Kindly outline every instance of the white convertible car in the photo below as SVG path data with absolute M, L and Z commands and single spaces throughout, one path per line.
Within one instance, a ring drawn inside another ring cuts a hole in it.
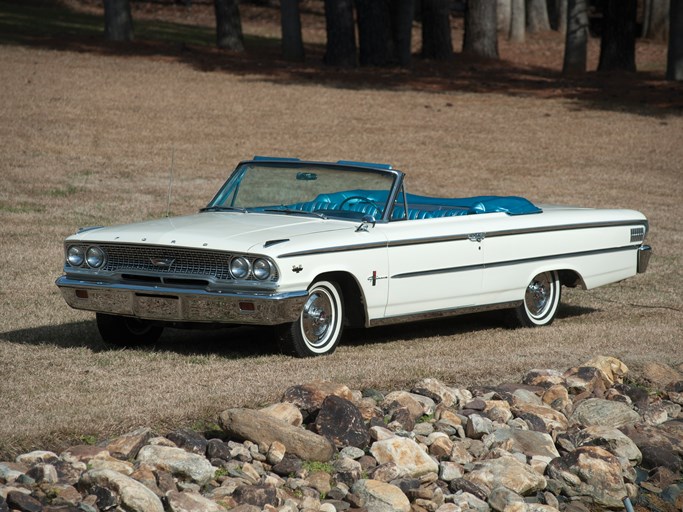
M 374 326 L 485 310 L 508 309 L 515 324 L 532 327 L 551 324 L 558 308 L 562 285 L 588 289 L 622 280 L 645 271 L 652 248 L 643 244 L 649 227 L 645 216 L 636 211 L 536 205 L 523 198 L 486 196 L 448 199 L 407 194 L 404 173 L 388 165 L 346 161 L 331 163 L 285 158 L 256 157 L 240 164 L 209 204 L 197 214 L 120 226 L 85 228 L 66 239 L 64 273 L 56 283 L 70 307 L 96 312 L 98 329 L 105 341 L 115 343 L 153 342 L 165 326 L 197 328 L 200 324 L 260 325 L 277 326 L 282 351 L 301 357 L 333 353 L 345 326 Z

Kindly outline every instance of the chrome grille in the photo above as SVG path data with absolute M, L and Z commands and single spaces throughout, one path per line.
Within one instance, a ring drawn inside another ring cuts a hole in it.
M 155 246 L 116 244 L 98 244 L 106 253 L 106 262 L 101 270 L 119 273 L 134 272 L 155 275 L 198 276 L 223 280 L 233 280 L 229 270 L 230 261 L 233 254 L 226 252 L 162 246 Z M 151 260 L 164 260 L 168 265 L 160 266 L 153 264 Z M 251 263 L 257 258 L 244 255 Z M 274 271 L 271 281 L 277 280 L 277 275 Z M 250 276 L 249 280 L 256 280 Z
M 631 230 L 631 234 L 630 241 L 633 242 L 639 242 L 644 241 L 645 231 L 646 230 L 642 227 L 638 227 L 640 228 L 632 228 Z

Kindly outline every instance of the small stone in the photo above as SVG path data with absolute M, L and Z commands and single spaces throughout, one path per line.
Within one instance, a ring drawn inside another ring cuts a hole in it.
M 343 448 L 340 452 L 340 457 L 345 457 L 356 460 L 366 454 L 362 449 L 352 446 L 348 446 Z
M 429 453 L 438 460 L 443 460 L 449 458 L 453 449 L 453 443 L 448 436 L 442 433 L 435 433 L 430 435 L 429 440 Z
M 501 448 L 511 453 L 519 453 L 523 454 L 527 457 L 540 456 L 551 458 L 560 457 L 552 438 L 549 434 L 534 431 L 509 429 L 499 429 L 484 438 L 484 442 L 487 449 Z
M 326 495 L 331 489 L 331 483 L 330 485 L 331 478 L 328 473 L 319 471 L 311 474 L 307 478 L 309 485 L 315 489 L 321 494 Z
M 225 461 L 231 460 L 230 449 L 228 445 L 223 441 L 219 439 L 212 439 L 208 440 L 206 448 L 206 457 L 211 460 L 214 459 L 219 459 Z
M 470 481 L 463 478 L 459 478 L 451 481 L 449 485 L 450 490 L 455 493 L 459 493 L 459 492 L 472 495 L 476 497 L 480 500 L 486 501 L 488 494 L 488 490 L 475 483 Z
M 391 414 L 397 409 L 404 408 L 407 410 L 413 421 L 416 421 L 424 415 L 424 410 L 422 404 L 418 399 L 419 395 L 412 394 L 404 391 L 395 391 L 387 394 L 381 405 L 384 410 Z
M 9 491 L 6 498 L 6 503 L 11 509 L 15 509 L 22 512 L 43 512 L 43 505 L 37 500 L 31 496 L 17 491 Z
M 490 433 L 494 430 L 493 423 L 490 419 L 477 414 L 473 414 L 469 416 L 465 431 L 468 438 L 475 439 L 481 439 L 485 435 Z
M 28 471 L 27 471 L 26 475 L 34 479 L 38 484 L 44 483 L 51 484 L 55 483 L 59 480 L 56 468 L 51 464 L 38 463 L 34 466 Z
M 281 402 L 262 408 L 261 411 L 284 422 L 296 427 L 301 426 L 303 422 L 303 417 L 301 411 L 294 404 L 287 402 Z
M 261 485 L 255 485 L 251 486 L 238 486 L 233 495 L 239 504 L 247 504 L 263 508 L 267 505 L 278 506 L 277 492 L 275 488 Z
M 494 510 L 500 512 L 507 510 L 514 505 L 525 503 L 524 498 L 508 488 L 499 486 L 492 490 L 488 497 L 488 504 Z
M 208 442 L 204 436 L 195 431 L 187 429 L 178 429 L 168 434 L 166 437 L 175 443 L 177 447 L 181 448 L 189 452 L 204 456 L 207 451 L 207 446 Z
M 285 476 L 296 473 L 301 470 L 302 466 L 302 462 L 299 458 L 294 455 L 290 454 L 286 454 L 281 461 L 272 467 L 273 472 L 281 476 Z
M 170 512 L 225 512 L 225 508 L 219 505 L 215 502 L 196 493 L 171 491 L 166 496 L 166 498 Z
M 430 398 L 436 403 L 442 403 L 446 407 L 458 406 L 458 399 L 452 389 L 436 379 L 430 378 L 424 378 L 413 386 L 412 392 Z
M 439 478 L 444 481 L 449 482 L 453 480 L 458 478 L 462 478 L 464 474 L 464 470 L 463 466 L 457 463 L 448 461 L 444 461 L 439 464 Z
M 372 512 L 410 512 L 411 508 L 409 500 L 403 492 L 397 487 L 393 485 L 375 480 L 359 480 L 352 488 L 353 493 L 359 497 L 362 505 Z
M 269 464 L 274 465 L 278 464 L 284 459 L 286 452 L 286 447 L 281 443 L 275 440 L 270 446 L 266 455 L 266 459 Z
M 403 475 L 401 470 L 396 463 L 392 462 L 388 462 L 379 465 L 375 467 L 371 473 L 372 480 L 374 480 L 385 482 L 390 482 L 399 478 Z
M 330 395 L 334 395 L 350 401 L 353 400 L 353 395 L 350 389 L 345 385 L 335 383 L 327 381 L 318 381 L 320 380 L 305 384 L 293 386 L 287 389 L 284 393 L 281 402 L 288 402 L 293 404 L 306 413 L 311 414 L 319 410 L 325 398 Z

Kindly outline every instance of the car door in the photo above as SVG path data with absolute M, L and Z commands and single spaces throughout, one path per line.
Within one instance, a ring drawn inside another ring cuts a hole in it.
M 475 224 L 465 216 L 444 218 L 405 220 L 390 222 L 376 227 L 384 232 L 388 241 L 389 287 L 385 317 L 391 317 L 428 313 L 477 305 L 482 288 L 483 266 L 482 235 L 474 231 Z

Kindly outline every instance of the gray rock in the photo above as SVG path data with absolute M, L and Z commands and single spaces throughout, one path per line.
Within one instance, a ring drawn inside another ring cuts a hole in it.
M 220 413 L 220 421 L 225 431 L 230 435 L 255 442 L 267 449 L 273 442 L 278 441 L 286 447 L 286 451 L 305 460 L 322 461 L 329 461 L 334 453 L 334 446 L 324 437 L 299 427 L 295 427 L 283 422 L 273 421 L 271 416 L 259 411 L 247 409 L 230 409 Z
M 226 509 L 215 502 L 200 495 L 195 493 L 171 491 L 165 495 L 170 512 L 225 512 Z
M 200 485 L 207 483 L 214 475 L 215 469 L 206 458 L 196 454 L 188 452 L 180 448 L 147 445 L 143 447 L 139 452 L 137 458 L 137 462 L 149 464 L 159 469 L 170 472 L 173 475 L 182 479 L 188 479 Z
M 111 470 L 92 470 L 87 472 L 81 477 L 80 486 L 86 489 L 90 487 L 97 486 L 113 491 L 119 496 L 122 504 L 126 509 L 135 512 L 164 512 L 163 506 L 159 498 L 149 489 L 139 482 L 131 478 Z
M 595 398 L 591 398 L 580 402 L 575 408 L 570 420 L 570 422 L 586 427 L 597 425 L 608 426 L 617 428 L 637 423 L 640 419 L 638 413 L 626 404 L 618 402 Z
M 17 510 L 21 512 L 43 512 L 43 505 L 37 500 L 31 496 L 17 491 L 9 491 L 6 500 L 8 506 L 13 510 Z
M 208 440 L 206 448 L 206 455 L 209 460 L 216 459 L 227 461 L 231 459 L 230 453 L 230 449 L 228 445 L 223 441 L 219 439 L 212 439 Z
M 38 483 L 54 484 L 59 480 L 56 468 L 51 464 L 47 464 L 39 463 L 34 466 L 28 471 L 27 471 L 26 475 L 34 479 Z
M 499 486 L 492 490 L 488 498 L 488 504 L 494 511 L 501 512 L 509 510 L 514 505 L 525 504 L 524 498 L 513 491 L 505 487 Z
M 552 458 L 560 457 L 552 438 L 549 434 L 533 431 L 502 428 L 484 437 L 483 441 L 487 449 L 501 448 L 512 453 L 521 453 L 528 457 L 539 456 Z
M 481 439 L 485 435 L 491 433 L 494 429 L 493 422 L 486 417 L 477 414 L 473 414 L 468 417 L 467 424 L 465 430 L 467 437 L 473 439 Z
M 352 488 L 353 493 L 359 497 L 362 505 L 372 512 L 410 512 L 411 508 L 409 500 L 403 492 L 397 487 L 393 485 L 375 480 L 359 480 Z
M 462 478 L 464 474 L 464 470 L 463 466 L 457 463 L 448 461 L 444 461 L 439 464 L 439 477 L 442 481 L 449 482 L 458 478 Z
M 546 488 L 546 479 L 528 466 L 510 455 L 496 459 L 486 460 L 474 463 L 472 470 L 463 478 L 481 487 L 486 488 L 489 492 L 496 487 L 503 486 L 524 496 Z
M 483 500 L 476 496 L 467 492 L 463 492 L 452 497 L 454 505 L 458 507 L 458 511 L 489 512 L 490 509 L 488 504 Z
M 584 446 L 550 462 L 547 469 L 548 476 L 560 483 L 562 491 L 566 496 L 582 498 L 596 505 L 611 508 L 623 507 L 622 500 L 627 493 L 622 476 L 622 466 L 616 457 L 602 448 L 594 446 Z
M 340 457 L 347 457 L 356 460 L 361 458 L 365 453 L 362 449 L 352 446 L 347 446 L 340 451 Z
M 253 485 L 251 486 L 238 486 L 233 495 L 239 504 L 246 504 L 256 506 L 262 508 L 268 505 L 275 507 L 279 505 L 279 501 L 276 489 L 272 487 L 259 485 Z
M 615 428 L 597 425 L 599 426 L 591 426 L 579 431 L 575 438 L 575 446 L 600 446 L 608 451 L 631 466 L 636 466 L 642 462 L 642 453 L 631 439 L 619 430 Z

